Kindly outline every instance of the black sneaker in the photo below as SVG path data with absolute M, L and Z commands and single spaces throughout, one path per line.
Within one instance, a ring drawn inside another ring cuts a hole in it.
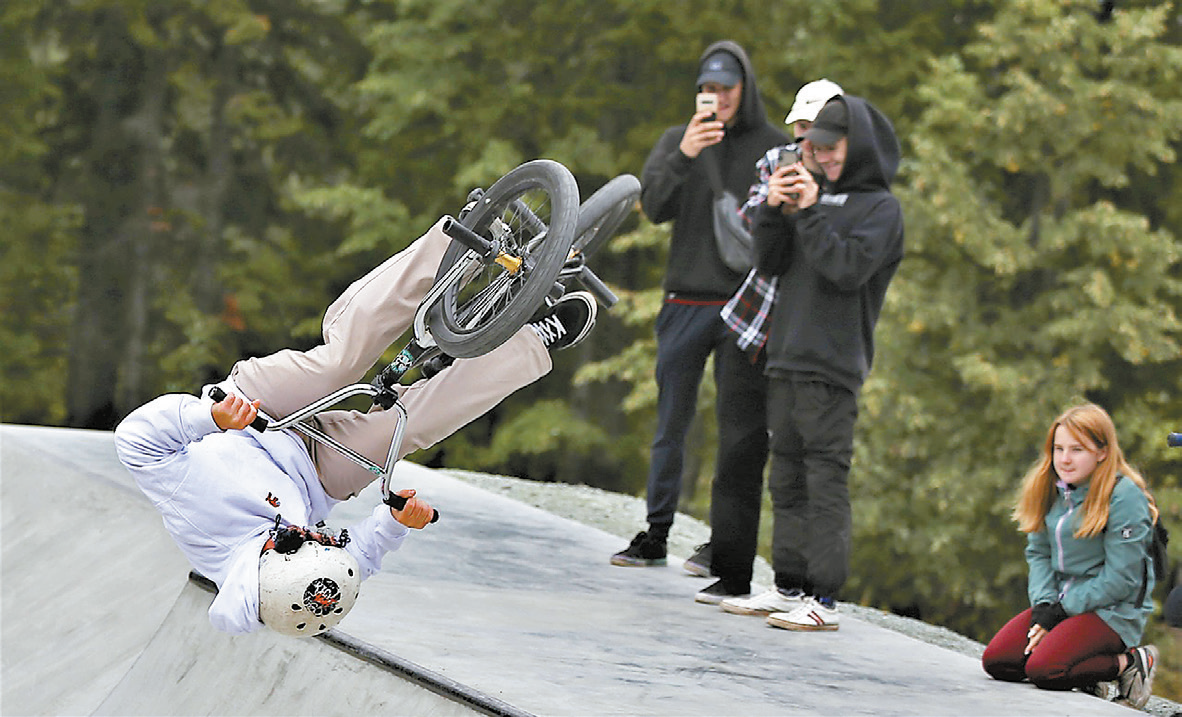
M 719 580 L 696 594 L 695 601 L 699 603 L 714 605 L 719 605 L 723 600 L 731 598 L 745 598 L 750 597 L 749 587 L 746 592 L 739 592 L 727 587 L 722 580 Z
M 639 567 L 662 566 L 666 565 L 666 541 L 664 537 L 650 534 L 642 530 L 633 539 L 628 548 L 612 556 L 610 563 L 614 565 Z
M 596 302 L 590 293 L 582 291 L 565 294 L 539 319 L 528 324 L 551 351 L 567 349 L 580 343 L 589 333 L 595 322 L 597 311 Z
M 1140 709 L 1144 708 L 1152 694 L 1152 686 L 1160 651 L 1153 645 L 1134 647 L 1126 653 L 1129 657 L 1129 662 L 1126 668 L 1119 676 L 1119 692 L 1116 702 Z
M 711 547 L 709 542 L 696 546 L 694 554 L 682 564 L 685 571 L 692 575 L 700 577 L 711 577 Z

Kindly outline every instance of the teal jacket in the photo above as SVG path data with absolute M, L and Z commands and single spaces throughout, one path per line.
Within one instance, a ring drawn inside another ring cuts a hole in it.
M 1091 538 L 1077 538 L 1073 535 L 1082 518 L 1082 506 L 1091 482 L 1072 488 L 1058 487 L 1058 496 L 1047 513 L 1042 530 L 1029 534 L 1025 553 L 1029 567 L 1028 593 L 1031 605 L 1060 602 L 1068 617 L 1094 611 L 1130 647 L 1140 644 L 1146 621 L 1153 608 L 1151 593 L 1155 584 L 1150 553 L 1153 537 L 1153 528 L 1147 497 L 1133 481 L 1118 478 L 1111 499 L 1108 523 L 1102 534 Z

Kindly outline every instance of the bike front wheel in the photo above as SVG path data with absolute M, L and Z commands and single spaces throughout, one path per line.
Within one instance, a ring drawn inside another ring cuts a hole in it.
M 442 352 L 457 358 L 469 358 L 489 353 L 513 336 L 543 304 L 571 250 L 579 209 L 578 185 L 565 166 L 550 160 L 535 160 L 520 165 L 499 179 L 477 200 L 477 204 L 460 220 L 463 225 L 488 241 L 498 242 L 501 252 L 511 258 L 508 268 L 501 263 L 483 261 L 473 252 L 454 240 L 446 251 L 435 279 L 439 282 L 457 261 L 468 265 L 460 278 L 447 288 L 426 314 L 427 327 Z

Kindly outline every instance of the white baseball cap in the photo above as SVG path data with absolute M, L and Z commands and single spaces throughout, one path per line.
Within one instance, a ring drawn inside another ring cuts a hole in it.
M 785 120 L 785 124 L 792 124 L 799 120 L 814 121 L 818 113 L 828 100 L 836 96 L 843 95 L 844 91 L 839 85 L 826 79 L 821 79 L 807 83 L 801 87 L 797 93 L 793 104 Z

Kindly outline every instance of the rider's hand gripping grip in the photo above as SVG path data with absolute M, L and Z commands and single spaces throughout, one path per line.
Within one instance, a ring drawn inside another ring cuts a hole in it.
M 269 425 L 267 420 L 261 416 L 257 416 L 249 426 L 260 432 L 265 431 Z M 214 401 L 219 403 L 227 398 L 225 391 L 219 387 L 215 386 L 210 391 L 210 396 Z
M 402 510 L 405 506 L 408 499 L 402 496 L 391 493 L 385 500 L 385 503 L 396 510 Z M 436 523 L 439 519 L 439 515 L 438 511 L 433 509 L 433 515 L 430 523 Z

